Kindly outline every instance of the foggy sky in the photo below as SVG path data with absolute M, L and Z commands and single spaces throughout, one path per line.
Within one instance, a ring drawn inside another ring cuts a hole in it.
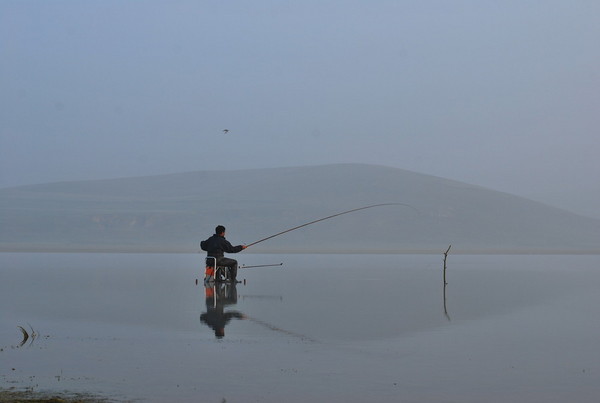
M 600 117 L 600 3 L 596 1 L 350 1 L 16 1 L 0 0 L 0 187 L 57 181 L 147 175 L 211 169 L 237 169 L 356 162 L 386 165 L 471 183 L 527 197 L 600 218 L 600 161 L 598 157 Z

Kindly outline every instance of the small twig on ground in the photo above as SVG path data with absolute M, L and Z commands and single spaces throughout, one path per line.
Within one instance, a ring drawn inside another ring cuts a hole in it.
M 20 331 L 22 332 L 23 338 L 21 342 L 19 343 L 19 347 L 22 347 L 30 338 L 32 344 L 38 335 L 35 331 L 30 324 L 28 324 L 30 329 L 31 329 L 31 333 L 28 333 L 26 329 L 25 328 L 21 326 L 17 326 Z
M 27 341 L 29 339 L 29 335 L 27 331 L 21 326 L 18 326 L 18 330 L 19 328 L 23 335 L 23 338 L 19 345 L 19 347 L 23 346 Z

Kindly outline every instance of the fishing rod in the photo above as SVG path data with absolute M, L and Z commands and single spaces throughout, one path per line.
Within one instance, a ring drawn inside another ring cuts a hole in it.
M 405 206 L 413 209 L 418 212 L 416 208 L 410 205 L 402 203 L 383 203 L 381 204 L 376 204 L 357 208 L 345 211 L 325 217 L 291 228 L 267 237 L 246 245 L 246 248 L 259 243 L 275 237 L 292 231 L 312 224 L 332 218 L 342 215 L 362 210 L 376 207 L 397 205 L 395 206 Z
M 249 266 L 243 265 L 239 267 L 240 269 L 243 268 L 250 268 L 265 267 L 282 266 L 283 264 L 284 263 L 281 263 L 277 264 L 271 264 L 255 265 L 251 265 Z

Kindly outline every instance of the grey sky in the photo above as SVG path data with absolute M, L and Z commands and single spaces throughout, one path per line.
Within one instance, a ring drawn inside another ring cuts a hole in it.
M 348 162 L 376 163 L 463 181 L 532 198 L 600 218 L 600 146 L 600 45 L 600 1 L 509 1 L 295 1 L 0 1 L 0 187 L 55 181 L 145 175 L 211 169 L 237 169 Z

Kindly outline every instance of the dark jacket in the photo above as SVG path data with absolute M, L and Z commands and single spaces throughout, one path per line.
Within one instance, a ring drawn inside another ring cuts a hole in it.
M 200 243 L 201 249 L 207 252 L 207 256 L 217 257 L 223 257 L 225 253 L 237 253 L 244 249 L 242 245 L 234 246 L 222 236 L 215 234 L 214 235 Z

